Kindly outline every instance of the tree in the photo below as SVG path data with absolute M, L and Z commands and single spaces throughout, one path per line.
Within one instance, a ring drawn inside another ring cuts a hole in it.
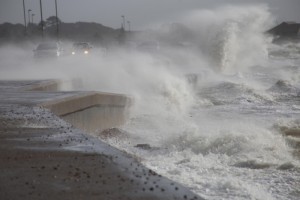
M 40 21 L 38 24 L 39 27 L 43 26 L 41 25 L 45 26 L 46 22 L 43 20 L 44 21 Z
M 61 20 L 58 18 L 55 17 L 57 16 L 51 16 L 47 18 L 45 24 L 46 27 L 49 27 L 56 26 L 57 21 L 59 25 L 60 23 L 61 25 Z

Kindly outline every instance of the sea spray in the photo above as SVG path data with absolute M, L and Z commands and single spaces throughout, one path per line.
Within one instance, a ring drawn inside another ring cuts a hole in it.
M 183 20 L 195 34 L 194 42 L 197 42 L 203 54 L 211 60 L 213 66 L 218 67 L 223 72 L 233 73 L 253 65 L 259 65 L 264 64 L 267 58 L 267 49 L 270 39 L 264 33 L 273 23 L 273 19 L 268 10 L 268 6 L 261 5 L 259 6 L 246 6 L 248 7 L 232 6 L 224 7 L 214 10 L 202 10 L 191 13 Z

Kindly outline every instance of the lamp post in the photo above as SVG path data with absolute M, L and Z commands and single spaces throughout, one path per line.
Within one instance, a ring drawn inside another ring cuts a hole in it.
M 57 42 L 59 39 L 59 28 L 58 15 L 57 2 L 57 0 L 55 0 L 55 4 L 56 16 L 56 22 L 57 36 Z
M 130 33 L 131 27 L 131 22 L 129 21 L 127 21 L 128 25 L 128 30 Z
M 30 23 L 30 12 L 33 10 L 29 9 L 28 9 L 28 26 Z
M 24 0 L 23 1 L 23 6 L 24 20 L 24 24 L 25 30 L 24 34 L 26 35 L 27 31 L 27 26 L 26 19 L 25 8 L 25 4 Z
M 43 19 L 42 6 L 42 0 L 40 0 L 40 6 L 41 20 L 41 25 L 42 33 L 42 37 L 44 37 L 44 26 Z
M 35 15 L 36 14 L 32 14 L 31 17 L 31 22 L 33 25 L 33 18 Z
M 122 25 L 125 31 L 125 16 L 123 15 L 121 16 L 123 20 Z

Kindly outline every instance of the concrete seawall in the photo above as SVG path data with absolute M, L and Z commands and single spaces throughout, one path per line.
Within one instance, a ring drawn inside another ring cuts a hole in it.
M 126 118 L 128 113 L 128 108 L 131 103 L 130 99 L 124 95 L 105 93 L 94 92 L 90 92 L 86 94 L 76 95 L 71 97 L 44 103 L 41 104 L 42 106 L 51 110 L 51 111 L 76 127 L 88 132 L 100 131 L 108 128 L 117 127 L 124 124 Z
M 50 98 L 41 98 L 37 105 L 42 106 L 45 108 L 49 109 L 55 114 L 76 127 L 81 129 L 89 133 L 96 131 L 100 131 L 108 128 L 117 127 L 124 123 L 128 114 L 128 110 L 132 102 L 130 98 L 125 95 L 91 91 L 85 92 L 58 92 L 60 90 L 62 82 L 58 80 L 24 80 L 22 81 L 0 81 L 0 91 L 12 93 L 15 92 L 23 92 L 19 99 L 27 98 L 23 96 L 25 90 L 28 95 L 33 94 L 37 97 L 36 92 L 44 93 L 46 97 L 47 93 Z M 52 94 L 57 91 L 57 95 Z M 59 98 L 56 97 L 58 94 Z

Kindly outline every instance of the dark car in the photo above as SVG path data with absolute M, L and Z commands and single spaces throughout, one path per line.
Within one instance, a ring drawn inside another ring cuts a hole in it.
M 44 43 L 40 43 L 34 51 L 34 58 L 39 59 L 48 59 L 55 58 L 59 57 L 63 55 L 63 49 L 59 43 L 57 42 L 46 42 Z
M 84 54 L 85 55 L 90 54 L 93 47 L 88 43 L 86 42 L 77 42 L 73 44 L 72 53 L 72 55 L 80 55 Z
M 158 42 L 156 41 L 145 41 L 141 43 L 137 46 L 137 50 L 144 52 L 152 53 L 156 53 L 160 50 L 160 46 Z

